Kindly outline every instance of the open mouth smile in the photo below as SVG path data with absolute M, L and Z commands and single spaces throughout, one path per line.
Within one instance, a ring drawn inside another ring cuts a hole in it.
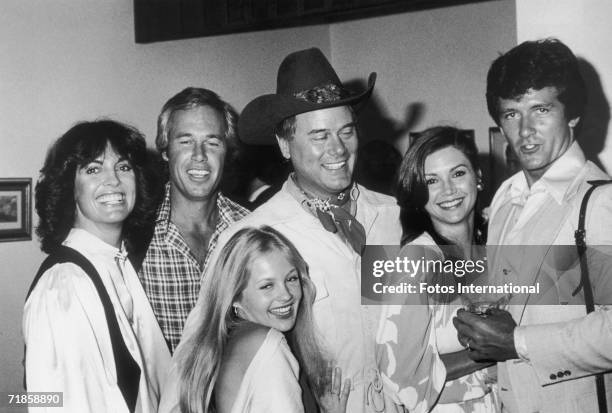
M 293 303 L 290 304 L 282 307 L 273 308 L 268 311 L 276 316 L 283 318 L 287 318 L 292 315 L 293 309 Z
M 124 202 L 125 196 L 123 193 L 108 193 L 100 195 L 96 198 L 98 202 L 108 206 L 121 204 Z
M 348 163 L 345 161 L 340 161 L 342 162 L 330 163 L 324 163 L 323 166 L 325 169 L 332 170 L 337 170 L 342 168 Z
M 453 200 L 441 202 L 437 204 L 440 208 L 445 209 L 453 209 L 457 207 L 462 204 L 463 200 L 463 198 L 458 198 Z
M 187 169 L 187 174 L 191 177 L 198 179 L 204 178 L 210 174 L 210 171 L 202 169 Z
M 536 144 L 528 144 L 524 145 L 521 145 L 520 148 L 520 152 L 526 154 L 530 154 L 535 152 L 539 149 L 540 145 Z

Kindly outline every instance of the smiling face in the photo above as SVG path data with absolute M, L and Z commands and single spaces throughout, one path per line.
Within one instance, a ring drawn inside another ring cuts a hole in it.
M 473 223 L 474 210 L 477 197 L 477 185 L 478 175 L 463 152 L 455 147 L 450 146 L 438 150 L 432 153 L 425 159 L 424 166 L 425 177 L 428 189 L 428 200 L 424 208 L 429 215 L 436 230 L 443 236 L 446 232 L 443 227 L 450 225 L 454 225 L 467 222 Z
M 108 145 L 103 153 L 91 162 L 76 170 L 74 189 L 76 208 L 75 228 L 84 229 L 104 240 L 106 238 L 100 234 L 109 230 L 114 231 L 121 231 L 123 223 L 134 207 L 136 195 L 136 183 L 135 174 L 129 161 L 121 157 Z
M 277 138 L 282 153 L 285 158 L 290 158 L 295 171 L 297 182 L 303 190 L 315 196 L 325 199 L 338 194 L 350 186 L 352 182 L 353 171 L 358 143 L 356 127 L 351 110 L 348 106 L 342 106 L 318 110 L 296 115 L 295 133 L 291 139 Z
M 250 276 L 246 286 L 240 295 L 239 300 L 234 304 L 238 309 L 239 316 L 246 320 L 284 332 L 291 330 L 295 324 L 298 309 L 302 296 L 302 289 L 299 275 L 295 267 L 289 262 L 284 254 L 278 250 L 272 250 L 253 260 L 250 270 Z
M 221 113 L 207 105 L 174 112 L 169 120 L 168 147 L 163 156 L 169 163 L 170 180 L 172 184 L 172 196 L 182 198 L 191 201 L 201 201 L 206 200 L 215 195 L 221 179 L 227 147 L 224 136 L 225 126 Z
M 574 140 L 572 128 L 578 124 L 579 118 L 566 120 L 564 106 L 558 99 L 558 90 L 554 87 L 546 87 L 539 90 L 530 89 L 517 100 L 509 99 L 499 99 L 499 111 L 500 125 L 506 138 L 516 155 L 530 185 L 537 181 L 556 160 L 564 154 Z

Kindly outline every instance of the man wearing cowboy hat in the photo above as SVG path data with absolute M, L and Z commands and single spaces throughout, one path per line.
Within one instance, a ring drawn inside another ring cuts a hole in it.
M 342 370 L 342 376 L 351 379 L 352 386 L 346 412 L 403 412 L 397 388 L 386 388 L 388 370 L 379 370 L 379 361 L 384 358 L 385 347 L 377 336 L 382 306 L 361 306 L 361 254 L 365 244 L 399 244 L 401 233 L 398 208 L 393 198 L 369 190 L 355 183 L 353 177 L 358 141 L 354 106 L 369 98 L 374 85 L 375 73 L 370 74 L 367 90 L 359 94 L 352 94 L 345 89 L 328 61 L 319 49 L 313 48 L 289 54 L 283 61 L 278 71 L 277 92 L 256 98 L 246 106 L 239 120 L 239 135 L 246 144 L 268 144 L 277 142 L 284 157 L 291 162 L 294 170 L 277 194 L 244 219 L 221 234 L 212 262 L 233 233 L 244 227 L 269 225 L 285 235 L 296 247 L 308 264 L 310 276 L 316 287 L 316 297 L 313 307 L 315 321 L 322 344 L 330 357 Z M 401 400 L 410 411 L 424 411 L 433 404 L 444 381 L 444 374 L 432 376 L 432 366 L 439 366 L 440 361 L 432 346 L 420 343 L 414 354 L 417 366 L 407 366 L 402 371 L 416 383 L 413 389 L 404 389 L 412 396 Z M 415 307 L 415 323 L 409 327 L 415 334 L 430 337 L 428 307 Z M 198 310 L 198 304 L 187 322 L 184 339 L 195 329 L 190 321 Z M 201 292 L 199 304 L 204 297 Z

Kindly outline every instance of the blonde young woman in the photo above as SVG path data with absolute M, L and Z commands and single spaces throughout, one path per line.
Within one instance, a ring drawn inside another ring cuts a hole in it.
M 301 368 L 323 412 L 345 412 L 350 386 L 348 379 L 343 386 L 339 369 L 331 370 L 314 332 L 312 305 L 315 294 L 313 285 L 309 279 L 307 265 L 295 248 L 283 235 L 268 226 L 257 228 L 246 228 L 237 232 L 224 247 L 203 284 L 204 306 L 197 318 L 198 331 L 178 347 L 175 360 L 178 366 L 178 391 L 171 388 L 169 398 L 178 397 L 178 404 L 172 407 L 186 413 L 265 412 L 303 412 L 302 391 L 299 381 Z

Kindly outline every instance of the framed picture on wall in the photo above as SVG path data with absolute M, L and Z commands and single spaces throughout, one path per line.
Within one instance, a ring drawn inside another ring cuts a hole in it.
M 326 24 L 360 18 L 377 16 L 471 3 L 483 2 L 489 0 L 180 0 L 133 0 L 135 37 L 136 43 L 145 43 L 235 33 L 319 24 Z
M 32 178 L 0 178 L 0 242 L 14 241 L 31 240 L 31 194 Z

